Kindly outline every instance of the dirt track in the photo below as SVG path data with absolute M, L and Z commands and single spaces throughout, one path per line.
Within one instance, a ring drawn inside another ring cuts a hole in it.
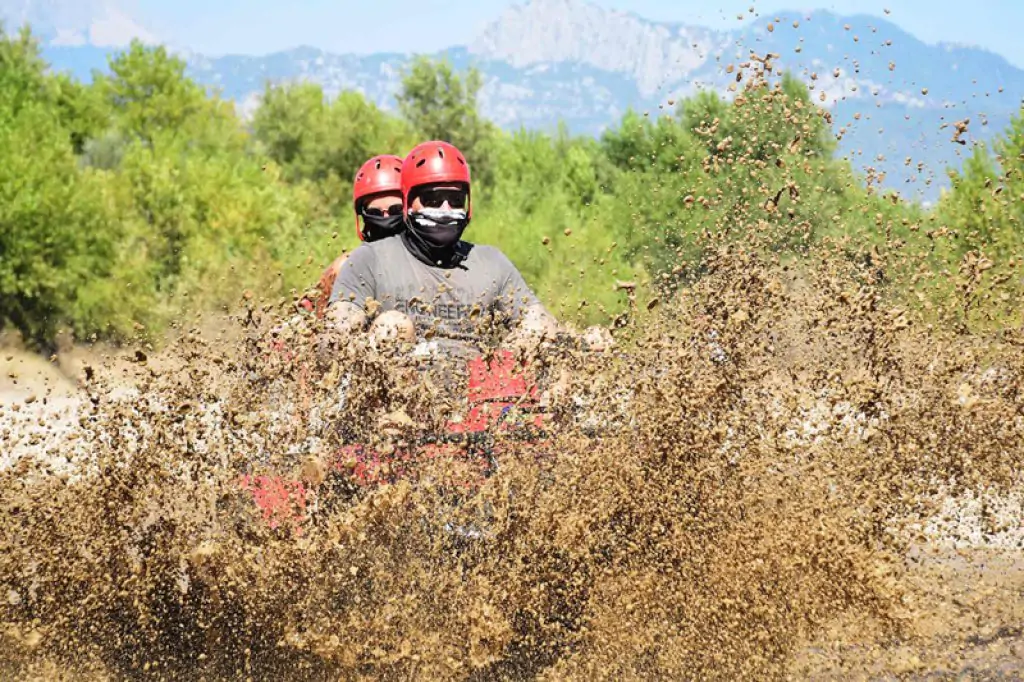
M 837 623 L 803 651 L 793 671 L 795 679 L 832 680 L 857 679 L 888 680 L 1024 680 L 1024 553 L 1019 550 L 964 550 L 960 553 L 932 548 L 914 559 L 908 582 L 911 588 L 907 598 L 917 609 L 910 626 L 911 637 L 903 642 L 858 638 L 859 623 Z
M 68 365 L 62 370 L 60 364 L 50 362 L 40 356 L 9 348 L 0 350 L 0 431 L 11 430 L 11 435 L 4 437 L 0 466 L 8 466 L 19 457 L 26 455 L 37 455 L 59 445 L 59 436 L 76 420 L 77 410 L 83 396 L 72 377 L 68 376 Z

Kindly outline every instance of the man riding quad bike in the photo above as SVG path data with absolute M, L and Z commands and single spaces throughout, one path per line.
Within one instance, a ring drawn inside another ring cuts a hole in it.
M 333 465 L 346 469 L 357 484 L 373 486 L 410 475 L 417 458 L 434 456 L 451 445 L 470 458 L 481 453 L 468 444 L 508 425 L 510 412 L 529 412 L 525 426 L 535 431 L 543 426 L 545 416 L 537 413 L 540 393 L 536 381 L 512 350 L 530 349 L 558 334 L 559 325 L 533 293 L 509 259 L 496 248 L 471 243 L 461 239 L 472 217 L 470 168 L 460 150 L 445 142 L 433 141 L 417 145 L 404 160 L 400 169 L 401 213 L 405 229 L 386 239 L 366 240 L 341 263 L 333 283 L 325 318 L 325 345 L 346 343 L 349 337 L 369 331 L 374 337 L 390 336 L 407 341 L 421 341 L 415 348 L 436 360 L 462 366 L 463 391 L 467 401 L 465 413 L 447 423 L 440 438 L 385 457 L 357 443 L 345 449 Z M 272 524 L 278 513 L 303 515 L 307 490 L 297 482 L 266 479 L 262 491 L 254 489 L 259 504 Z M 501 349 L 481 357 L 486 329 L 505 333 Z M 492 452 L 479 459 L 482 477 L 494 469 Z

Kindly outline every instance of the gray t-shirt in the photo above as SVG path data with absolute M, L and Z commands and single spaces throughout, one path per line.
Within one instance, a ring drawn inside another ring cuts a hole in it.
M 400 235 L 360 245 L 343 264 L 331 292 L 330 303 L 336 305 L 354 305 L 365 311 L 368 299 L 381 303 L 380 311 L 396 310 L 410 316 L 420 337 L 429 335 L 474 342 L 479 341 L 479 324 L 489 321 L 517 322 L 526 308 L 541 305 L 511 261 L 497 248 L 463 242 L 459 246 L 467 252 L 464 260 L 452 269 L 426 265 L 407 250 Z

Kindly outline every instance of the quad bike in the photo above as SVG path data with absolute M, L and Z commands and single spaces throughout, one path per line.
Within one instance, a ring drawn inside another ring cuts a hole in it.
M 360 443 L 346 445 L 329 464 L 331 477 L 343 476 L 349 484 L 364 488 L 388 484 L 415 477 L 418 463 L 441 457 L 457 458 L 470 463 L 475 471 L 464 487 L 471 488 L 496 471 L 502 444 L 514 440 L 530 443 L 539 458 L 547 451 L 543 446 L 553 415 L 541 403 L 538 377 L 507 350 L 498 350 L 485 357 L 476 357 L 468 360 L 468 378 L 464 390 L 467 408 L 465 414 L 448 422 L 439 433 L 422 436 L 386 455 Z M 272 529 L 287 524 L 299 530 L 308 516 L 316 492 L 300 480 L 271 475 L 247 476 L 241 477 L 241 488 L 250 493 L 264 520 Z M 303 298 L 298 304 L 304 313 L 322 318 L 326 309 L 322 302 L 329 292 L 335 272 L 328 268 L 318 285 L 318 292 Z M 572 336 L 564 335 L 555 340 L 553 346 L 564 347 L 577 342 Z M 275 340 L 271 349 L 285 356 L 293 355 L 284 343 Z M 304 366 L 300 371 L 300 384 L 309 380 Z M 583 341 L 584 351 L 590 343 Z
M 347 444 L 333 457 L 323 488 L 332 480 L 344 479 L 346 485 L 364 489 L 417 478 L 419 464 L 442 457 L 460 461 L 471 473 L 460 483 L 465 490 L 470 490 L 496 471 L 503 446 L 511 441 L 528 442 L 536 457 L 544 459 L 548 450 L 542 446 L 548 437 L 552 414 L 543 406 L 536 376 L 509 350 L 498 350 L 486 356 L 475 357 L 467 362 L 466 412 L 446 422 L 440 433 L 432 433 L 405 440 L 402 446 L 386 454 L 360 443 Z M 241 488 L 250 493 L 265 522 L 272 528 L 287 526 L 299 532 L 308 518 L 318 490 L 298 480 L 275 475 L 245 475 L 240 479 Z

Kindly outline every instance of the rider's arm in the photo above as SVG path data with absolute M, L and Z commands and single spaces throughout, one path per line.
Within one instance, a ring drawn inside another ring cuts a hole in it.
M 376 260 L 371 250 L 364 245 L 354 251 L 341 266 L 332 288 L 325 318 L 328 327 L 343 333 L 356 330 L 362 330 L 365 326 L 367 319 L 365 308 L 367 300 L 375 298 L 376 290 L 375 266 Z
M 500 300 L 510 303 L 506 310 L 516 325 L 509 341 L 512 346 L 530 347 L 540 340 L 553 338 L 558 334 L 569 333 L 546 308 L 528 286 L 521 274 L 508 259 L 503 257 L 507 270 Z M 614 342 L 607 330 L 600 327 L 591 327 L 579 335 L 591 350 L 600 351 L 612 347 Z
M 525 281 L 521 274 L 509 260 L 502 255 L 501 258 L 504 263 L 505 275 L 498 300 L 500 306 L 515 326 L 512 339 L 513 344 L 522 341 L 528 342 L 554 335 L 559 329 L 558 321 L 547 310 Z
M 319 294 L 314 305 L 310 301 L 310 305 L 303 305 L 308 310 L 314 310 L 317 316 L 322 318 L 325 314 L 331 295 L 336 278 L 343 264 L 348 258 L 350 254 L 344 253 L 334 260 L 323 272 L 317 286 Z

